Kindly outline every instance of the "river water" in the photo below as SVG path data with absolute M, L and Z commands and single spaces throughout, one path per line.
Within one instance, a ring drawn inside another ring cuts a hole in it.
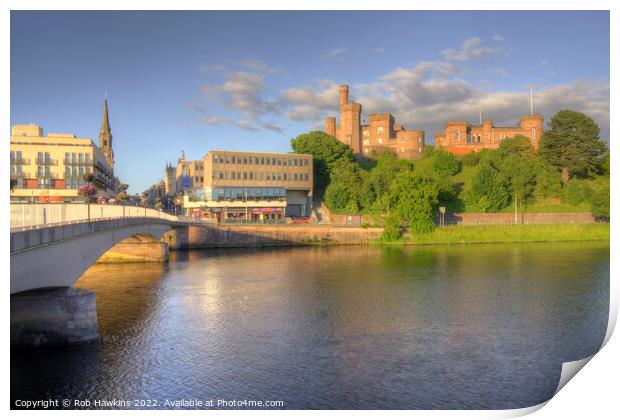
M 569 243 L 445 246 L 405 248 L 352 247 L 187 251 L 172 253 L 169 264 L 94 265 L 75 285 L 96 291 L 102 343 L 71 348 L 11 352 L 11 400 L 51 398 L 101 400 L 149 399 L 160 403 L 182 399 L 283 401 L 284 408 L 393 409 L 457 409 L 516 408 L 534 405 L 551 398 L 559 380 L 562 362 L 584 358 L 599 349 L 606 331 L 609 306 L 609 247 L 606 243 Z

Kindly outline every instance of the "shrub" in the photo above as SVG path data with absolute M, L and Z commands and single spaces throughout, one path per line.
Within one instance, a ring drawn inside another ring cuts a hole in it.
M 472 167 L 477 166 L 480 162 L 481 157 L 479 153 L 473 151 L 468 154 L 463 156 L 461 159 L 462 164 L 466 166 Z
M 455 175 L 460 171 L 462 167 L 461 163 L 456 156 L 451 153 L 439 149 L 432 153 L 431 158 L 432 167 L 437 173 L 444 174 Z
M 585 182 L 575 179 L 571 179 L 565 186 L 562 192 L 563 200 L 567 202 L 572 205 L 577 205 L 585 201 L 589 201 L 592 196 L 592 190 Z
M 603 217 L 609 220 L 610 216 L 610 188 L 609 179 L 602 185 L 596 189 L 592 195 L 591 211 L 595 217 Z
M 388 242 L 394 241 L 399 239 L 402 234 L 402 219 L 399 215 L 395 213 L 390 213 L 385 220 L 384 228 L 383 232 L 381 236 L 381 240 Z
M 474 207 L 479 210 L 486 212 L 496 212 L 507 206 L 509 199 L 509 194 L 504 182 L 497 171 L 489 165 L 483 165 L 478 171 L 473 178 L 472 187 L 467 195 L 466 200 Z

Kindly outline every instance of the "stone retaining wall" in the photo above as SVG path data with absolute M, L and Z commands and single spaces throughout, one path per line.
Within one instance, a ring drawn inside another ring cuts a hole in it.
M 382 228 L 342 227 L 314 225 L 303 226 L 287 225 L 270 226 L 258 225 L 225 225 L 223 226 L 189 226 L 187 232 L 187 242 L 181 248 L 243 247 L 281 246 L 304 245 L 324 245 L 365 244 L 381 235 Z

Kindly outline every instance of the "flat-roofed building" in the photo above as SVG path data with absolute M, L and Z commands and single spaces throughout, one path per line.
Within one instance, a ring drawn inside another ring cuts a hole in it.
M 313 184 L 313 167 L 312 156 L 308 154 L 288 154 L 230 151 L 209 151 L 204 158 L 203 174 L 204 178 L 203 186 L 186 190 L 184 197 L 184 207 L 188 215 L 199 211 L 205 212 L 219 220 L 240 219 L 256 222 L 278 220 L 282 220 L 286 217 L 309 217 L 312 206 Z
M 112 156 L 103 152 L 90 138 L 81 138 L 71 134 L 43 134 L 43 127 L 33 124 L 27 125 L 13 125 L 10 139 L 10 177 L 16 183 L 11 192 L 11 202 L 61 202 L 84 201 L 78 194 L 78 188 L 87 183 L 84 179 L 84 174 L 94 174 L 94 183 L 100 196 L 107 197 L 114 196 L 115 182 Z M 111 143 L 106 143 L 107 151 L 111 154 Z M 107 112 L 103 119 L 107 119 Z

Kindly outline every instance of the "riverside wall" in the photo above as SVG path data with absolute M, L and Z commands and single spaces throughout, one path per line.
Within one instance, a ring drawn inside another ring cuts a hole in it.
M 182 235 L 184 242 L 177 242 L 175 248 L 201 248 L 246 247 L 297 246 L 306 245 L 353 245 L 366 244 L 380 236 L 383 228 L 344 227 L 316 225 L 221 225 L 219 226 L 189 226 L 186 233 Z

